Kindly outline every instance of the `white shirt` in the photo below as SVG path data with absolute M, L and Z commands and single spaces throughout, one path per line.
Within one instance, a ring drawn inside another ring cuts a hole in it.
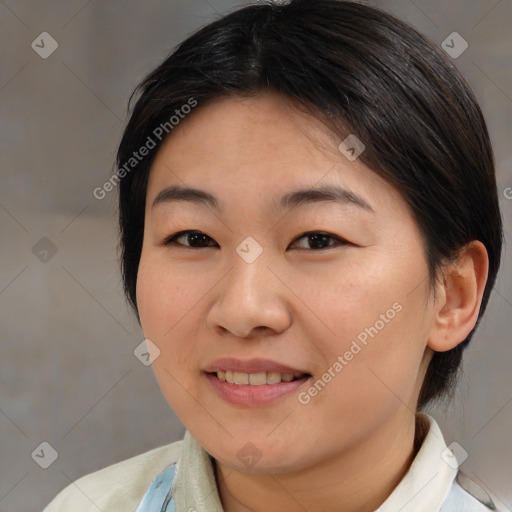
M 176 463 L 176 476 L 172 484 L 173 494 L 177 512 L 186 512 L 193 510 L 200 512 L 223 512 L 216 484 L 213 459 L 187 430 L 182 440 L 154 449 L 80 478 L 62 490 L 42 512 L 132 512 L 136 509 L 151 483 L 170 464 Z M 461 473 L 453 452 L 447 447 L 442 434 L 435 420 L 425 413 L 420 413 L 429 420 L 430 428 L 410 468 L 400 483 L 376 512 L 486 512 L 497 509 L 485 491 Z

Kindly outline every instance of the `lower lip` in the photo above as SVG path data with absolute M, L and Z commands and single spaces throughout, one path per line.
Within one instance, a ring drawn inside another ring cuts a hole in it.
M 205 373 L 210 384 L 220 397 L 233 404 L 247 406 L 267 405 L 274 402 L 283 397 L 292 393 L 310 379 L 310 375 L 290 382 L 282 382 L 274 384 L 266 384 L 257 386 L 253 385 L 242 385 L 232 384 L 218 379 L 215 374 Z

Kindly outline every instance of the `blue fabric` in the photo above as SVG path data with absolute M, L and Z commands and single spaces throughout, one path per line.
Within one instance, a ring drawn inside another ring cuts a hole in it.
M 175 503 L 172 497 L 172 485 L 176 472 L 176 462 L 165 469 L 165 470 L 158 475 L 149 487 L 137 508 L 135 512 L 176 512 Z
M 463 474 L 459 472 L 441 508 L 440 512 L 477 512 L 496 511 L 495 505 L 486 493 L 472 482 L 467 479 L 462 480 Z M 172 494 L 172 486 L 176 473 L 176 462 L 168 467 L 156 477 L 146 492 L 135 512 L 176 512 L 176 506 Z M 482 493 L 486 496 L 479 499 L 474 495 L 478 495 Z M 471 489 L 468 485 L 468 482 L 475 486 Z

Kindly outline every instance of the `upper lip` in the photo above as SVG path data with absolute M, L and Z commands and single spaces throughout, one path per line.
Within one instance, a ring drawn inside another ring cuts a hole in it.
M 231 371 L 243 373 L 274 372 L 278 372 L 282 374 L 292 374 L 296 377 L 309 373 L 306 371 L 288 366 L 278 362 L 267 359 L 259 358 L 255 358 L 246 360 L 242 360 L 234 358 L 220 358 L 209 364 L 204 370 L 209 373 L 216 372 L 220 370 L 225 371 Z

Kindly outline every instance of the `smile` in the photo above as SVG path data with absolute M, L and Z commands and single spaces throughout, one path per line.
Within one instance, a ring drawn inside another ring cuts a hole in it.
M 205 374 L 208 381 L 213 389 L 223 400 L 235 405 L 244 406 L 261 406 L 271 404 L 282 398 L 293 393 L 310 379 L 312 375 L 306 374 L 299 376 L 295 376 L 292 374 L 282 374 L 278 372 L 267 372 L 247 373 L 227 371 L 219 371 Z
M 216 372 L 217 378 L 221 381 L 231 383 L 229 384 L 257 386 L 271 384 L 277 384 L 281 382 L 290 382 L 301 378 L 301 376 L 295 376 L 291 373 L 269 372 L 246 373 L 242 372 L 224 371 L 220 370 Z

